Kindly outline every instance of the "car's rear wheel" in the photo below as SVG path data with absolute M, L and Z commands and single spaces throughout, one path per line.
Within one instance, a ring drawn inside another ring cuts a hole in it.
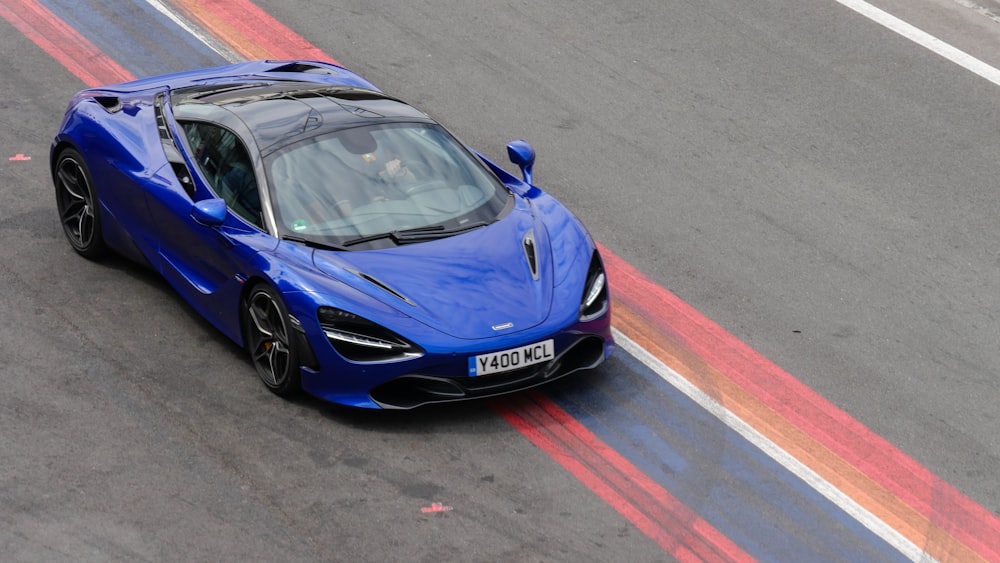
M 298 352 L 289 315 L 279 295 L 266 284 L 259 284 L 253 288 L 244 304 L 243 319 L 246 345 L 259 377 L 270 390 L 279 396 L 288 397 L 297 394 L 301 389 Z
M 64 232 L 73 249 L 82 256 L 93 259 L 101 257 L 108 251 L 101 233 L 101 223 L 96 195 L 90 173 L 81 155 L 75 149 L 67 148 L 60 152 L 55 165 L 54 178 L 57 207 Z

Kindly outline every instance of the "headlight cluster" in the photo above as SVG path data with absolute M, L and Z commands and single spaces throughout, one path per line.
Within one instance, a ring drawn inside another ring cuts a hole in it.
M 602 261 L 598 252 L 594 250 L 589 268 L 580 307 L 580 321 L 589 321 L 599 317 L 606 313 L 609 307 L 609 300 L 607 280 Z
M 318 312 L 319 323 L 331 344 L 345 359 L 357 362 L 379 362 L 418 357 L 424 353 L 422 349 L 391 331 L 369 320 L 346 311 L 329 307 L 321 307 Z

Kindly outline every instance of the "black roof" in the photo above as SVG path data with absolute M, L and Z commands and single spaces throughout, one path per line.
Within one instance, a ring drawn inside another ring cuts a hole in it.
M 171 100 L 175 118 L 215 122 L 234 129 L 234 120 L 239 120 L 252 134 L 262 154 L 304 137 L 381 121 L 431 121 L 425 114 L 401 101 L 374 90 L 307 82 L 251 82 L 207 84 L 171 91 Z

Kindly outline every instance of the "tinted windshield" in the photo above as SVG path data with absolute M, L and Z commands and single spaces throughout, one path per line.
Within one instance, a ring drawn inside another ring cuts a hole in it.
M 266 157 L 264 163 L 269 178 L 270 196 L 279 230 L 284 234 L 336 246 L 379 234 L 430 227 L 459 232 L 465 226 L 494 221 L 505 208 L 510 193 L 480 162 L 442 128 L 428 123 L 397 123 L 347 129 L 297 142 Z M 379 247 L 394 244 L 391 238 L 364 241 L 363 248 Z

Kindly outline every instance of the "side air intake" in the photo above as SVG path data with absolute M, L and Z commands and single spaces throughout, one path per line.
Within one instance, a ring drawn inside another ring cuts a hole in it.
M 122 105 L 119 98 L 117 96 L 101 95 L 96 95 L 92 98 L 99 103 L 104 109 L 110 113 L 116 113 L 122 109 Z
M 287 73 L 306 73 L 315 74 L 334 75 L 337 73 L 331 69 L 307 63 L 297 62 L 293 62 L 269 70 L 266 72 Z

